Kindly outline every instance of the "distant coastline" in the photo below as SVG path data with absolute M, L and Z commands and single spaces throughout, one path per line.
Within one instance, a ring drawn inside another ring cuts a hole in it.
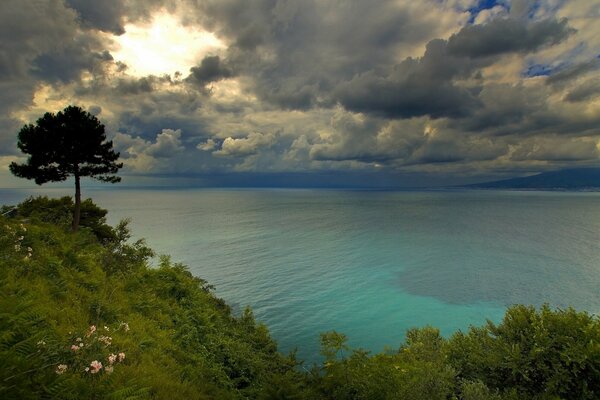
M 546 172 L 531 176 L 508 179 L 460 186 L 461 188 L 472 189 L 495 189 L 518 190 L 535 190 L 558 191 L 584 191 L 595 192 L 600 191 L 600 168 L 578 168 L 576 169 L 568 169 L 556 171 Z

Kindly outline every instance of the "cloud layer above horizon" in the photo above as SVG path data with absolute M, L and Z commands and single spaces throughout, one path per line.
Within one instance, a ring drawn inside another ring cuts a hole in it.
M 389 177 L 385 185 L 465 182 L 569 167 L 599 166 L 600 148 L 600 0 L 561 0 L 423 0 L 345 0 L 104 0 L 4 0 L 0 5 L 0 167 L 5 175 L 9 162 L 22 157 L 15 144 L 18 130 L 48 111 L 55 112 L 72 103 L 86 109 L 100 118 L 126 166 L 122 173 L 129 176 L 214 177 L 237 173 L 244 177 L 285 176 L 352 176 L 361 181 L 377 175 Z

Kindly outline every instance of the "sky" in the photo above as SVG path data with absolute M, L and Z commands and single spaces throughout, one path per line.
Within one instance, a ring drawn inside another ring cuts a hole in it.
M 600 166 L 600 0 L 177 0 L 1 0 L 0 5 L 0 188 L 35 184 L 10 176 L 9 162 L 27 160 L 16 147 L 16 135 L 24 124 L 33 123 L 46 112 L 57 112 L 69 105 L 78 105 L 99 118 L 125 166 L 120 173 L 127 185 L 382 187 L 440 186 L 484 181 L 573 167 Z

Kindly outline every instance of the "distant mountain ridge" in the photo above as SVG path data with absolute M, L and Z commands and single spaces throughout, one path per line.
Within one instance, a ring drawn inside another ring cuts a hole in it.
M 464 186 L 471 188 L 494 189 L 554 189 L 569 190 L 600 189 L 600 168 L 574 168 L 570 169 L 540 173 L 536 175 L 475 184 Z

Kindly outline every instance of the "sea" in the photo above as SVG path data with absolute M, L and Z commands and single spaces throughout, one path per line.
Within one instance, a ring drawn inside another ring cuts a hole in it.
M 108 220 L 112 225 L 127 217 L 135 239 L 142 238 L 160 254 L 170 255 L 173 261 L 186 264 L 191 272 L 213 284 L 216 295 L 224 299 L 237 314 L 250 305 L 258 321 L 266 325 L 283 353 L 295 351 L 307 366 L 319 360 L 319 333 L 334 330 L 348 335 L 350 346 L 374 352 L 395 350 L 403 343 L 407 329 L 429 325 L 439 328 L 444 336 L 490 322 L 499 323 L 507 307 L 513 304 L 542 305 L 563 308 L 571 306 L 595 314 L 600 313 L 600 192 L 573 192 L 458 190 L 403 191 L 271 189 L 110 189 L 86 188 L 84 194 L 109 211 Z M 14 204 L 31 195 L 71 195 L 70 189 L 0 189 L 0 204 Z

